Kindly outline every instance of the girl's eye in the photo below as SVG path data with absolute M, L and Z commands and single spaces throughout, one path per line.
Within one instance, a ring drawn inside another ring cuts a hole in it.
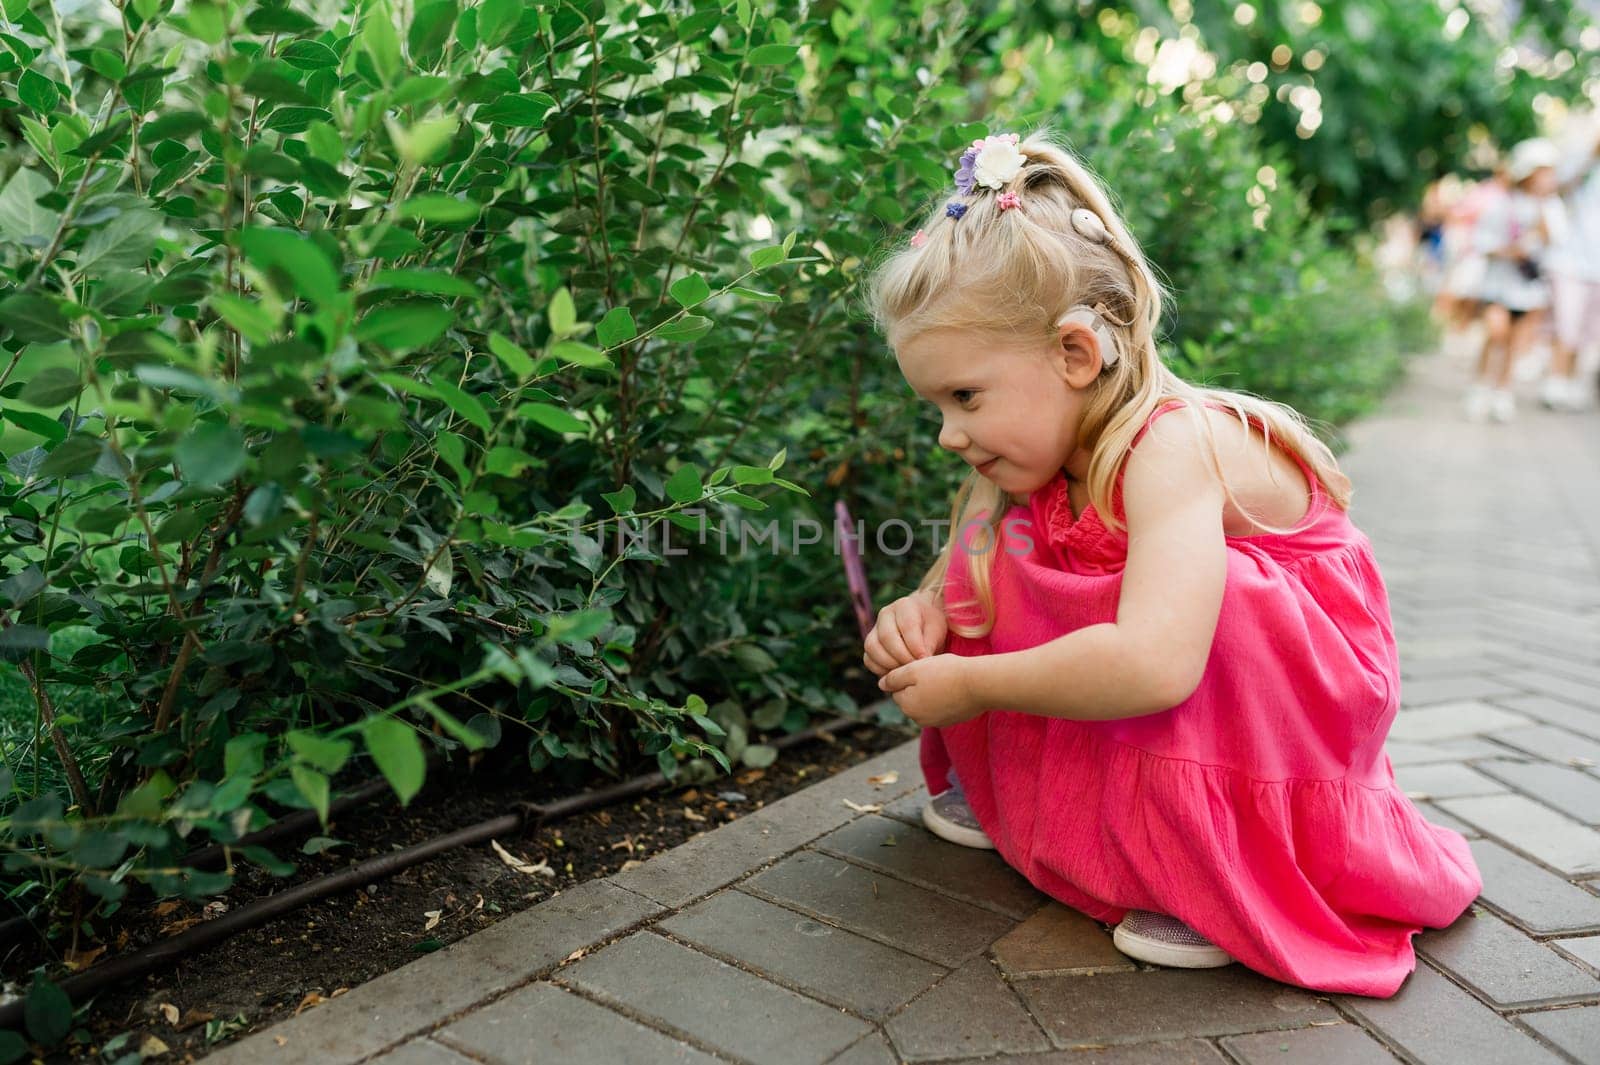
M 962 389 L 952 391 L 952 395 L 960 405 L 965 406 L 971 399 L 976 394 L 976 390 Z

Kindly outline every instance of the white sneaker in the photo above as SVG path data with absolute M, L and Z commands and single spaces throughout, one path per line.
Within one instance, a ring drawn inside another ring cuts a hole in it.
M 1113 931 L 1113 945 L 1125 955 L 1147 963 L 1180 968 L 1209 968 L 1227 965 L 1236 960 L 1176 918 L 1148 911 L 1131 910 Z
M 1473 385 L 1465 396 L 1464 407 L 1465 415 L 1470 422 L 1483 422 L 1489 417 L 1491 406 L 1491 392 L 1485 385 Z
M 953 786 L 930 800 L 922 809 L 922 818 L 926 827 L 936 835 L 950 842 L 977 849 L 995 849 L 994 844 L 980 827 L 960 788 Z
M 1566 379 L 1566 385 L 1563 409 L 1572 412 L 1579 412 L 1589 409 L 1594 400 L 1594 382 L 1586 375 L 1580 375 Z
M 1489 412 L 1492 419 L 1497 422 L 1504 423 L 1511 421 L 1516 414 L 1514 394 L 1509 390 L 1501 389 L 1493 392 L 1490 397 Z
M 1569 379 L 1556 376 L 1547 376 L 1540 381 L 1538 393 L 1539 403 L 1548 410 L 1562 410 L 1568 407 L 1570 391 Z

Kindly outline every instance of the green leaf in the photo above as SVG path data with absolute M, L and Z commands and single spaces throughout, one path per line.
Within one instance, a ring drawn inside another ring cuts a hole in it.
M 368 284 L 371 289 L 388 288 L 447 296 L 460 296 L 473 299 L 481 298 L 479 291 L 468 281 L 439 271 L 416 269 L 385 269 L 375 273 Z
M 780 245 L 761 248 L 750 255 L 751 266 L 756 270 L 762 270 L 782 262 L 787 258 L 787 251 Z
M 636 490 L 630 485 L 610 493 L 602 493 L 602 497 L 610 506 L 615 515 L 621 515 L 632 511 L 636 503 Z
M 588 424 L 575 417 L 566 410 L 548 403 L 531 402 L 522 404 L 517 409 L 517 415 L 559 433 L 571 432 L 587 434 L 590 428 Z
M 286 733 L 285 738 L 288 746 L 297 758 L 329 775 L 337 773 L 351 754 L 352 744 L 348 740 L 324 737 L 308 730 L 293 730 Z
M 596 328 L 597 339 L 603 347 L 609 348 L 637 337 L 637 328 L 630 309 L 624 306 L 614 308 L 605 315 Z
M 17 86 L 17 94 L 22 103 L 37 113 L 43 115 L 47 115 L 53 112 L 60 98 L 60 93 L 55 82 L 31 70 L 23 72 Z
M 701 472 L 697 466 L 691 463 L 685 463 L 677 469 L 665 484 L 665 489 L 669 497 L 678 503 L 690 503 L 698 501 L 702 498 L 703 492 Z
M 259 302 L 251 302 L 227 292 L 215 292 L 208 297 L 207 302 L 215 311 L 245 339 L 254 344 L 266 344 L 272 339 L 278 324 L 274 317 Z
M 753 49 L 748 53 L 747 60 L 751 66 L 779 66 L 792 63 L 798 55 L 798 46 L 779 44 L 766 44 Z
M 374 762 L 393 788 L 402 806 L 407 805 L 420 790 L 424 782 L 426 763 L 424 752 L 413 728 L 391 717 L 372 717 L 362 723 L 362 734 L 368 751 Z
M 0 325 L 9 326 L 17 339 L 28 343 L 53 341 L 65 338 L 70 334 L 70 326 L 53 300 L 27 293 L 14 293 L 0 303 Z
M 35 435 L 40 436 L 52 441 L 64 440 L 68 432 L 60 422 L 38 413 L 3 408 L 0 412 L 0 417 Z
M 426 193 L 410 198 L 400 205 L 397 212 L 399 217 L 437 223 L 461 223 L 474 221 L 481 212 L 481 205 L 474 201 L 438 193 Z
M 250 227 L 239 233 L 240 245 L 248 262 L 272 278 L 274 286 L 319 303 L 339 293 L 340 283 L 338 272 L 322 248 L 299 233 L 288 229 Z
M 551 347 L 550 354 L 559 360 L 587 367 L 607 367 L 611 365 L 611 361 L 603 352 L 579 341 L 566 340 L 558 342 Z
M 768 302 L 775 303 L 782 302 L 782 296 L 742 286 L 736 285 L 729 290 L 734 293 L 758 302 Z
M 339 55 L 326 45 L 317 41 L 305 40 L 296 40 L 279 51 L 279 58 L 297 69 L 308 71 L 335 68 L 340 64 Z
M 776 761 L 778 754 L 777 749 L 769 745 L 761 744 L 747 746 L 740 756 L 743 764 L 751 768 L 764 768 L 770 766 Z
M 707 334 L 714 324 L 712 319 L 696 315 L 686 315 L 679 319 L 669 322 L 655 331 L 654 336 L 663 340 L 688 342 Z
M 467 728 L 451 715 L 439 707 L 431 700 L 421 700 L 424 707 L 446 732 L 461 742 L 470 750 L 478 750 L 487 745 L 484 737 L 474 730 Z
M 70 401 L 79 394 L 83 386 L 77 369 L 53 365 L 38 372 L 25 385 L 19 397 L 20 401 L 29 405 L 47 408 L 57 407 Z
M 573 299 L 567 288 L 563 287 L 552 296 L 548 309 L 548 318 L 552 332 L 557 338 L 567 336 L 575 331 L 577 319 Z
M 541 126 L 546 115 L 556 104 L 555 99 L 543 93 L 529 93 L 525 94 L 507 93 L 478 107 L 473 116 L 476 121 L 522 128 Z
M 321 823 L 326 827 L 329 804 L 329 782 L 327 776 L 302 764 L 297 763 L 290 766 L 290 776 L 298 791 L 317 813 Z
M 515 25 L 522 13 L 522 0 L 483 0 L 478 6 L 478 30 L 480 39 L 484 45 L 490 48 L 497 47 L 504 42 L 506 36 Z
M 670 287 L 670 294 L 679 305 L 687 309 L 697 305 L 709 298 L 711 291 L 709 285 L 699 273 L 692 273 L 675 281 Z
M 533 374 L 535 364 L 531 357 L 520 347 L 498 332 L 492 332 L 488 341 L 491 352 L 503 363 L 508 371 L 519 380 L 524 380 Z
M 84 473 L 91 470 L 100 457 L 103 444 L 99 438 L 85 434 L 74 434 L 54 448 L 37 472 L 39 477 L 66 477 Z
M 224 422 L 205 422 L 182 438 L 175 447 L 175 456 L 188 483 L 210 486 L 222 484 L 231 480 L 243 469 L 246 459 L 243 437 L 237 429 Z
M 33 983 L 24 1002 L 24 1022 L 29 1033 L 40 1043 L 51 1048 L 61 1042 L 71 1030 L 73 1013 L 69 998 L 62 989 L 39 974 L 35 974 Z
M 429 378 L 430 382 L 439 393 L 444 402 L 457 414 L 484 432 L 489 433 L 492 427 L 490 416 L 477 397 L 465 391 L 451 381 L 443 371 L 437 371 Z
M 750 484 L 757 485 L 770 484 L 774 479 L 773 471 L 767 468 L 742 465 L 736 465 L 731 468 L 735 483 L 742 485 Z
M 453 315 L 448 307 L 431 301 L 419 301 L 379 307 L 369 312 L 355 328 L 354 335 L 358 341 L 370 343 L 395 351 L 408 350 L 425 347 L 439 338 L 453 321 Z
M 490 474 L 500 476 L 518 476 L 528 467 L 541 465 L 540 460 L 516 448 L 507 446 L 496 446 L 485 455 L 484 468 Z
M 374 68 L 385 85 L 392 85 L 400 75 L 403 63 L 399 38 L 390 8 L 385 0 L 376 0 L 368 5 L 361 32 L 361 47 L 371 57 Z
M 37 200 L 53 191 L 53 184 L 38 172 L 25 168 L 19 168 L 0 193 L 0 234 L 19 244 L 29 247 L 46 247 L 60 223 L 60 216 L 54 211 L 39 204 Z
M 93 268 L 99 271 L 113 268 L 136 269 L 144 266 L 150 255 L 164 220 L 157 212 L 143 208 L 134 208 L 121 211 L 105 225 L 93 231 L 87 239 L 78 258 L 79 270 L 87 271 Z

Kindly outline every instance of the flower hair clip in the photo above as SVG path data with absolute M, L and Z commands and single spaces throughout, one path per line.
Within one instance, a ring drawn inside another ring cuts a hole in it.
M 1028 156 L 1018 150 L 1019 136 L 1013 132 L 977 139 L 961 155 L 955 177 L 956 189 L 964 196 L 973 194 L 975 186 L 982 186 L 998 191 L 1017 176 Z
M 919 228 L 910 240 L 911 247 L 920 247 L 926 242 L 927 238 L 925 231 Z

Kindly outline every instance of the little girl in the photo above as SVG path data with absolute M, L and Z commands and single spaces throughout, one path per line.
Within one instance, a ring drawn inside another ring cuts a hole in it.
M 1398 662 L 1386 594 L 1367 539 L 1345 516 L 1351 488 L 1329 451 L 1290 409 L 1252 396 L 1189 386 L 1162 364 L 1154 339 L 1164 293 L 1105 193 L 1068 151 L 1043 134 L 979 139 L 961 155 L 956 196 L 873 272 L 868 302 L 910 386 L 942 414 L 939 443 L 974 467 L 954 502 L 951 537 L 917 592 L 885 607 L 866 641 L 865 662 L 906 714 L 923 726 L 921 760 L 932 798 L 923 819 L 941 837 L 992 848 L 1043 892 L 1116 928 L 1113 941 L 1129 956 L 1159 964 L 1206 968 L 1236 960 L 1271 977 L 1313 989 L 1390 997 L 1415 965 L 1411 936 L 1452 922 L 1480 892 L 1480 878 L 1463 837 L 1425 821 L 1396 785 L 1382 744 L 1398 707 Z

